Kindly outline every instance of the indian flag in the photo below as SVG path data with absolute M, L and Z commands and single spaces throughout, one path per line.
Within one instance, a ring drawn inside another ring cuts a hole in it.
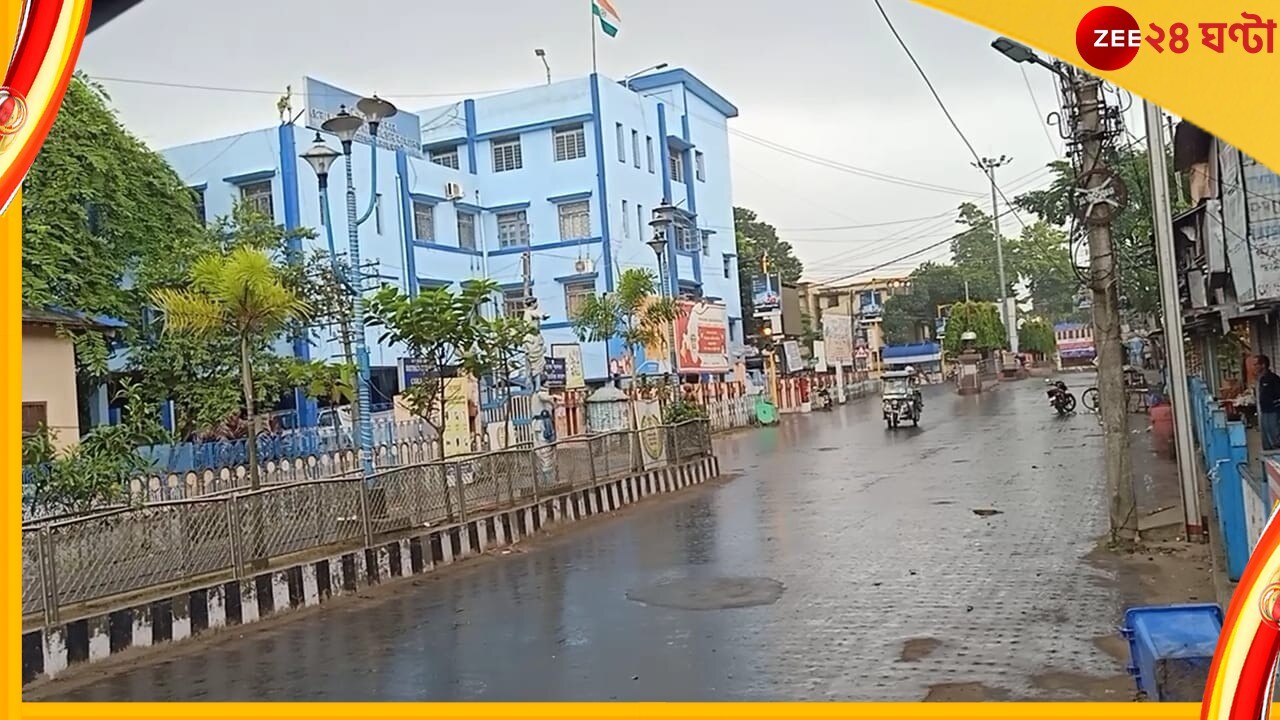
M 593 0 L 592 5 L 593 14 L 599 18 L 601 27 L 605 34 L 611 37 L 616 36 L 619 30 L 620 20 L 620 16 L 609 0 Z

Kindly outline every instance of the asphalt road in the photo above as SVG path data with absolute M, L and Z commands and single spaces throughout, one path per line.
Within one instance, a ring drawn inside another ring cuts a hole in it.
M 723 471 L 733 479 L 635 508 L 530 545 L 528 550 L 373 589 L 360 597 L 134 659 L 134 664 L 84 668 L 28 693 L 28 699 L 124 701 L 129 700 L 732 700 L 1129 699 L 1098 696 L 1098 685 L 1124 687 L 1122 665 L 1097 646 L 1095 638 L 1114 637 L 1123 610 L 1113 577 L 1084 559 L 1107 529 L 1099 427 L 1091 416 L 1054 417 L 1039 380 L 1028 380 L 976 397 L 957 397 L 946 388 L 929 389 L 921 428 L 886 429 L 874 399 L 784 420 L 780 427 L 739 432 L 716 440 Z

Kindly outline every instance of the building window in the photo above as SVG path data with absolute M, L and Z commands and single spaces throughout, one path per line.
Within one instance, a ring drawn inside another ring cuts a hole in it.
M 375 234 L 383 234 L 383 222 L 382 199 L 382 193 L 375 194 L 374 208 Z
M 633 129 L 631 132 L 632 147 L 633 163 L 635 168 L 639 169 L 641 166 L 640 154 L 639 137 L 638 131 Z
M 671 151 L 669 153 L 669 173 L 672 181 L 684 183 L 684 167 L 682 153 Z
M 564 286 L 565 297 L 566 317 L 571 318 L 576 316 L 584 302 L 595 294 L 595 285 L 594 280 L 582 280 L 578 281 L 566 282 Z
M 728 280 L 731 276 L 732 268 L 732 260 L 730 256 L 727 255 L 723 257 L 723 277 Z
M 498 231 L 499 247 L 525 246 L 529 245 L 529 230 L 526 211 L 516 211 L 514 212 L 501 213 L 496 216 Z
M 586 157 L 586 151 L 584 127 L 580 124 L 575 126 L 569 126 L 553 129 L 554 161 L 567 161 Z
M 696 232 L 687 226 L 678 224 L 675 226 L 677 249 L 679 250 L 692 253 L 698 251 L 698 241 Z
M 495 173 L 514 170 L 522 168 L 522 151 L 519 137 L 491 141 L 493 160 L 493 169 Z
M 710 252 L 710 231 L 704 230 L 699 232 L 701 249 L 704 257 L 710 257 L 711 253 Z
M 22 402 L 22 433 L 24 437 L 37 433 L 42 426 L 47 427 L 47 402 Z
M 458 212 L 457 217 L 458 239 L 460 248 L 475 250 L 477 248 L 476 239 L 476 217 L 473 213 Z
M 426 242 L 434 242 L 434 206 L 423 201 L 413 200 L 414 236 L 416 240 Z
M 646 136 L 647 168 L 649 173 L 655 173 L 654 156 L 654 148 L 652 136 Z
M 269 218 L 274 219 L 272 200 L 272 184 L 270 180 L 266 180 L 247 184 L 240 186 L 241 203 Z
M 429 159 L 433 163 L 454 169 L 459 169 L 459 155 L 457 146 L 452 147 L 435 149 L 429 151 Z
M 645 233 L 645 219 L 643 206 L 637 204 L 636 209 L 638 231 L 640 239 L 645 240 L 647 237 Z
M 840 297 L 832 295 L 827 298 L 827 308 L 835 308 L 839 306 Z
M 617 153 L 619 162 L 626 163 L 624 140 L 624 129 L 622 123 L 616 123 L 616 141 Z
M 623 222 L 623 232 L 624 238 L 631 238 L 629 219 L 629 208 L 628 203 L 625 199 L 621 201 L 621 215 Z
M 584 200 L 579 202 L 563 203 L 558 206 L 560 236 L 561 240 L 573 240 L 586 238 L 590 236 L 590 221 L 589 202 Z
M 695 164 L 696 180 L 705 182 L 706 178 L 705 167 L 705 161 L 704 154 L 699 151 L 695 151 Z
M 202 188 L 189 188 L 192 198 L 195 216 L 202 224 L 206 224 L 205 190 Z
M 517 317 L 523 314 L 526 306 L 524 292 L 523 288 L 511 288 L 503 291 L 503 311 L 506 316 L 511 317 Z

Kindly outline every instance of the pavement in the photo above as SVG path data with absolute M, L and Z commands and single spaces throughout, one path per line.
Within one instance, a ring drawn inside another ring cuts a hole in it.
M 1205 547 L 1175 543 L 1118 556 L 1099 545 L 1108 530 L 1100 428 L 1092 415 L 1055 416 L 1045 400 L 1041 380 L 1001 383 L 983 395 L 960 397 L 947 385 L 927 388 L 922 427 L 886 430 L 874 399 L 783 420 L 777 427 L 740 431 L 716 439 L 723 480 L 553 533 L 504 555 L 477 560 L 437 574 L 390 583 L 356 597 L 168 649 L 110 659 L 25 689 L 25 700 L 623 701 L 702 700 L 1134 700 L 1118 629 L 1126 604 L 1210 598 Z M 1141 503 L 1158 507 L 1163 488 Z

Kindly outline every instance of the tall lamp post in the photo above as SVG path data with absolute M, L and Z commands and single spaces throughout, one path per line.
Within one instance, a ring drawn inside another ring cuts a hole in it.
M 358 115 L 350 113 L 345 106 L 341 106 L 338 113 L 321 124 L 321 130 L 337 136 L 341 144 L 345 168 L 349 266 L 348 283 L 352 298 L 352 327 L 355 340 L 357 383 L 357 405 L 354 422 L 362 473 L 367 477 L 373 473 L 372 449 L 373 441 L 371 420 L 370 363 L 364 324 L 364 307 L 362 273 L 359 246 L 359 226 L 371 216 L 375 208 L 377 197 L 377 131 L 381 122 L 395 115 L 398 109 L 392 104 L 375 96 L 358 100 L 356 104 Z M 353 175 L 352 147 L 354 139 L 367 122 L 370 137 L 371 165 L 370 200 L 363 214 L 357 217 L 357 201 Z M 327 186 L 328 169 L 336 159 L 336 154 L 320 142 L 301 155 L 316 173 L 320 190 L 322 213 L 325 219 L 331 254 L 335 249 L 332 241 Z
M 669 282 L 668 255 L 670 232 L 674 226 L 676 208 L 665 202 L 653 210 L 650 224 L 654 231 L 652 237 L 647 243 L 657 257 L 660 288 L 659 297 L 670 297 Z M 678 360 L 675 342 L 675 324 L 673 320 L 667 324 L 667 333 L 668 359 L 672 385 L 678 385 Z

